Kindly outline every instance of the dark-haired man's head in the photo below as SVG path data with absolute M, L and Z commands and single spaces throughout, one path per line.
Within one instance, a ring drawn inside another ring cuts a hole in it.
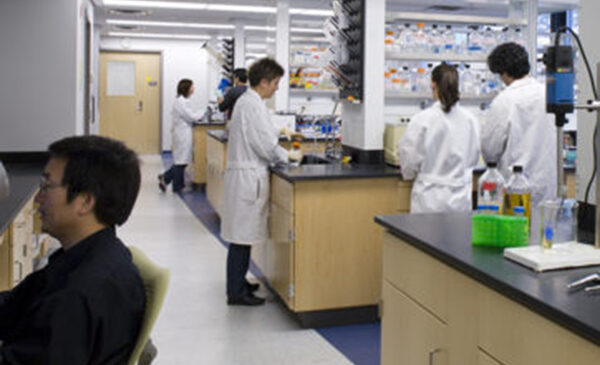
M 246 69 L 244 68 L 238 68 L 233 70 L 233 76 L 234 86 L 244 85 L 247 83 L 248 79 L 248 73 Z
M 274 60 L 270 58 L 262 58 L 254 63 L 250 68 L 249 73 L 249 78 L 250 86 L 264 99 L 271 97 L 278 88 L 278 84 L 281 78 L 285 73 L 283 68 Z
M 504 82 L 509 85 L 512 81 L 520 79 L 526 76 L 530 70 L 530 66 L 528 58 L 528 54 L 524 47 L 516 43 L 511 42 L 498 45 L 487 58 L 487 63 L 491 72 L 499 74 Z
M 129 217 L 138 195 L 141 180 L 139 162 L 136 154 L 122 143 L 108 138 L 96 136 L 66 137 L 49 145 L 50 158 L 44 170 L 39 192 L 36 196 L 42 220 L 42 230 L 59 239 L 66 249 L 100 229 L 123 224 Z

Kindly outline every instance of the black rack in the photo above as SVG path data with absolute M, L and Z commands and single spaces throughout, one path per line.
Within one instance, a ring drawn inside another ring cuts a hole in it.
M 232 82 L 233 82 L 234 58 L 234 46 L 235 40 L 232 38 L 223 39 L 222 48 L 223 63 L 222 64 L 222 76 Z
M 365 6 L 366 0 L 335 0 L 334 13 L 333 17 L 327 20 L 329 23 L 329 36 L 335 40 L 332 45 L 330 50 L 333 55 L 329 62 L 327 69 L 333 76 L 333 80 L 340 90 L 339 95 L 341 99 L 349 100 L 355 102 L 362 102 L 364 89 L 364 68 Z

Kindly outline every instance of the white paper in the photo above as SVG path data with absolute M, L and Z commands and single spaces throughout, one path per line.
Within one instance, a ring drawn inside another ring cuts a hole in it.
M 135 62 L 131 61 L 109 61 L 107 64 L 107 96 L 135 96 Z

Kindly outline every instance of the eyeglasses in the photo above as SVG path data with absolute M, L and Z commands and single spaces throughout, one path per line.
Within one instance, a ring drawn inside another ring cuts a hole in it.
M 50 189 L 52 189 L 58 187 L 64 186 L 63 184 L 57 183 L 53 183 L 49 182 L 47 178 L 43 177 L 41 177 L 39 184 L 39 188 L 41 192 L 46 192 Z

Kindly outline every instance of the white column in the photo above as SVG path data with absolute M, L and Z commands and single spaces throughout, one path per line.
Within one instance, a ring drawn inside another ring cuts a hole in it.
M 275 110 L 279 112 L 287 112 L 289 109 L 289 35 L 289 7 L 290 3 L 289 0 L 278 0 L 277 3 L 276 26 L 276 61 L 284 68 L 285 72 L 279 84 L 279 89 L 275 95 Z
M 360 105 L 344 101 L 342 105 L 342 117 L 343 123 L 342 134 L 342 141 L 344 145 L 364 150 L 383 150 L 384 116 L 384 77 L 385 55 L 384 48 L 385 26 L 385 0 L 371 0 L 365 2 L 365 33 L 363 81 L 363 101 Z
M 245 68 L 245 50 L 246 40 L 245 35 L 244 26 L 243 22 L 238 20 L 235 25 L 234 46 L 234 68 Z

